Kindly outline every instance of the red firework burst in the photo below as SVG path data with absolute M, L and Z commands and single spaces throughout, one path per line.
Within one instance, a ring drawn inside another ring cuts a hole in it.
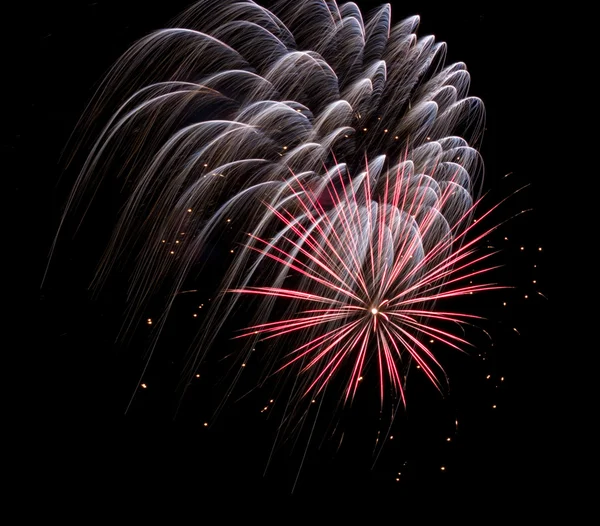
M 402 162 L 393 171 L 377 176 L 368 168 L 357 177 L 351 178 L 338 166 L 334 177 L 328 177 L 316 190 L 295 174 L 288 182 L 292 197 L 279 206 L 267 205 L 280 227 L 276 235 L 269 239 L 251 234 L 247 247 L 259 254 L 259 261 L 273 263 L 280 271 L 278 285 L 285 279 L 295 280 L 295 286 L 246 286 L 228 290 L 233 293 L 263 297 L 264 306 L 258 310 L 258 322 L 244 330 L 237 338 L 253 336 L 265 340 L 283 338 L 294 341 L 277 372 L 295 365 L 300 369 L 301 386 L 299 394 L 314 397 L 323 391 L 334 376 L 345 375 L 343 403 L 353 399 L 368 363 L 376 361 L 382 406 L 387 386 L 406 404 L 404 388 L 409 364 L 413 359 L 439 390 L 442 385 L 440 378 L 443 368 L 426 341 L 433 338 L 457 350 L 470 343 L 451 331 L 435 326 L 449 322 L 460 326 L 479 316 L 437 309 L 438 300 L 502 288 L 492 283 L 472 284 L 472 278 L 495 268 L 482 263 L 496 252 L 477 256 L 476 245 L 498 225 L 473 236 L 468 236 L 478 222 L 472 218 L 477 203 L 464 198 L 469 194 L 460 183 L 460 167 L 442 183 L 422 174 L 414 175 L 410 162 Z M 268 321 L 275 297 L 291 300 L 285 315 L 277 321 Z M 486 218 L 497 205 L 479 218 Z

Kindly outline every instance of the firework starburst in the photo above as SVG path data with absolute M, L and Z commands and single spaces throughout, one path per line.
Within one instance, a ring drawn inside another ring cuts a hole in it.
M 74 135 L 73 164 L 83 152 L 81 168 L 61 220 L 59 235 L 75 217 L 78 227 L 106 189 L 112 190 L 119 211 L 92 285 L 99 292 L 115 274 L 127 275 L 127 309 L 121 334 L 128 335 L 148 319 L 148 308 L 158 310 L 140 383 L 177 300 L 185 291 L 203 288 L 215 292 L 188 355 L 182 385 L 185 390 L 219 337 L 236 338 L 244 366 L 259 342 L 268 361 L 265 376 L 294 371 L 288 414 L 303 402 L 332 391 L 344 405 L 352 401 L 366 371 L 376 371 L 381 406 L 390 398 L 394 407 L 404 405 L 407 371 L 413 363 L 441 390 L 445 379 L 441 362 L 426 341 L 433 339 L 457 350 L 470 344 L 456 329 L 477 317 L 442 307 L 446 299 L 497 288 L 493 283 L 473 284 L 472 279 L 492 268 L 476 247 L 491 230 L 473 232 L 475 209 L 480 201 L 483 164 L 478 150 L 484 123 L 483 102 L 469 93 L 470 78 L 464 63 L 445 64 L 446 45 L 431 36 L 417 37 L 418 15 L 392 24 L 389 3 L 374 11 L 366 21 L 356 4 L 317 0 L 278 2 L 269 10 L 252 1 L 201 0 L 176 19 L 172 28 L 156 31 L 134 44 L 112 68 L 91 102 Z M 228 254 L 219 258 L 217 275 L 205 271 L 217 245 L 228 243 Z M 236 324 L 239 310 L 254 321 Z M 234 334 L 227 333 L 232 325 L 248 327 Z

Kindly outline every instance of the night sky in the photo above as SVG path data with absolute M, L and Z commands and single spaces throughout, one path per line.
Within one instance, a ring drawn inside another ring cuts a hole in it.
M 61 240 L 45 286 L 39 290 L 50 246 L 75 172 L 60 162 L 60 154 L 97 83 L 112 64 L 136 39 L 166 24 L 190 2 L 175 0 L 149 3 L 135 0 L 68 3 L 61 0 L 36 9 L 18 24 L 14 39 L 18 82 L 12 81 L 1 145 L 9 182 L 8 205 L 12 211 L 11 230 L 19 257 L 8 287 L 17 284 L 18 340 L 10 353 L 16 357 L 14 397 L 20 402 L 15 429 L 23 430 L 23 492 L 59 492 L 107 504 L 129 494 L 142 498 L 174 496 L 199 509 L 210 505 L 210 495 L 245 496 L 305 504 L 307 498 L 345 493 L 348 506 L 357 495 L 391 512 L 421 496 L 432 503 L 447 496 L 454 507 L 479 506 L 481 510 L 535 509 L 531 488 L 548 484 L 544 442 L 550 429 L 543 407 L 548 388 L 538 365 L 546 359 L 550 341 L 547 320 L 551 298 L 548 268 L 546 179 L 531 153 L 531 131 L 537 111 L 531 107 L 538 85 L 535 41 L 542 30 L 502 2 L 476 10 L 457 3 L 399 2 L 391 4 L 394 22 L 416 13 L 422 15 L 418 36 L 432 34 L 448 44 L 448 62 L 465 61 L 472 78 L 470 93 L 483 99 L 488 114 L 482 152 L 486 167 L 485 188 L 491 205 L 527 185 L 498 209 L 492 220 L 500 223 L 526 209 L 531 210 L 505 223 L 488 241 L 502 250 L 495 262 L 505 266 L 494 273 L 493 280 L 512 289 L 483 293 L 462 307 L 489 318 L 482 324 L 491 339 L 474 332 L 476 347 L 466 355 L 444 352 L 451 391 L 445 398 L 423 380 L 410 387 L 406 414 L 398 417 L 391 439 L 373 468 L 371 453 L 378 423 L 369 406 L 357 404 L 344 418 L 348 431 L 343 447 L 326 442 L 306 460 L 293 496 L 289 496 L 303 449 L 276 454 L 266 476 L 262 476 L 277 423 L 261 410 L 270 394 L 259 392 L 227 407 L 217 421 L 207 426 L 215 396 L 209 384 L 191 388 L 176 419 L 172 418 L 179 399 L 175 391 L 185 338 L 193 330 L 192 305 L 207 299 L 199 296 L 177 305 L 180 321 L 170 326 L 144 381 L 148 388 L 137 386 L 147 342 L 143 329 L 129 344 L 114 343 L 123 306 L 117 282 L 95 301 L 87 288 L 110 224 L 83 225 L 80 236 Z M 357 2 L 365 14 L 379 2 Z M 136 388 L 138 393 L 127 415 L 124 409 Z

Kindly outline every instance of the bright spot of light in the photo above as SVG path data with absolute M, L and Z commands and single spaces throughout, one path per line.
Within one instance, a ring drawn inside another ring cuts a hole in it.
M 374 307 L 371 309 L 371 313 L 374 315 L 376 315 L 378 313 L 378 309 Z

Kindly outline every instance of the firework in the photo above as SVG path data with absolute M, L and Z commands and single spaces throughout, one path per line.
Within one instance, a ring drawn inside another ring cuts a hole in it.
M 260 323 L 248 328 L 240 337 L 259 335 L 261 340 L 291 335 L 307 342 L 289 353 L 290 359 L 283 367 L 287 367 L 300 360 L 303 372 L 312 371 L 305 380 L 308 386 L 301 395 L 319 395 L 332 375 L 344 367 L 349 375 L 344 398 L 345 402 L 355 394 L 370 350 L 377 359 L 381 401 L 383 405 L 385 383 L 390 382 L 392 392 L 405 402 L 403 387 L 406 366 L 414 359 L 433 383 L 439 386 L 439 381 L 430 364 L 442 368 L 420 336 L 434 338 L 454 348 L 468 343 L 454 334 L 440 330 L 429 324 L 430 319 L 459 323 L 475 315 L 445 312 L 429 307 L 439 299 L 497 288 L 492 285 L 461 285 L 474 276 L 489 271 L 489 267 L 473 271 L 465 270 L 478 265 L 494 253 L 474 258 L 473 245 L 491 232 L 485 231 L 466 244 L 460 244 L 470 227 L 456 233 L 464 217 L 470 214 L 472 207 L 467 208 L 452 227 L 439 211 L 458 195 L 464 199 L 464 188 L 451 181 L 441 187 L 435 183 L 435 206 L 424 206 L 431 184 L 413 176 L 405 162 L 395 167 L 396 173 L 374 173 L 372 168 L 345 183 L 343 176 L 336 174 L 339 190 L 333 184 L 325 190 L 333 205 L 327 210 L 321 202 L 321 194 L 308 191 L 295 179 L 301 189 L 293 195 L 296 213 L 269 207 L 269 211 L 281 221 L 283 227 L 269 242 L 256 236 L 245 247 L 261 254 L 253 266 L 257 268 L 268 258 L 280 269 L 268 277 L 269 286 L 249 286 L 228 292 L 261 296 L 266 298 L 258 310 L 260 319 L 270 318 L 271 300 L 276 297 L 291 300 L 286 319 Z M 282 284 L 293 275 L 300 277 L 292 289 Z M 382 193 L 377 199 L 373 194 L 372 185 Z M 246 283 L 254 277 L 251 271 L 246 274 Z M 325 184 L 333 182 L 325 178 Z
M 405 385 L 409 366 L 414 362 L 440 390 L 444 380 L 443 367 L 425 342 L 432 338 L 458 350 L 469 343 L 446 327 L 464 324 L 475 316 L 441 309 L 439 300 L 495 288 L 492 284 L 469 285 L 473 277 L 489 269 L 475 247 L 489 231 L 471 235 L 475 208 L 479 201 L 483 164 L 477 150 L 485 120 L 482 100 L 469 95 L 469 75 L 463 63 L 445 64 L 446 45 L 430 36 L 416 37 L 417 15 L 392 25 L 389 4 L 381 7 L 365 20 L 357 5 L 320 1 L 281 2 L 268 9 L 250 1 L 232 2 L 206 0 L 196 3 L 174 21 L 173 28 L 158 31 L 140 40 L 116 63 L 96 93 L 75 133 L 75 151 L 87 154 L 62 217 L 61 228 L 74 216 L 80 222 L 100 189 L 108 185 L 118 190 L 120 211 L 92 284 L 99 290 L 116 271 L 129 275 L 124 335 L 145 321 L 149 302 L 164 297 L 148 360 L 177 298 L 193 282 L 206 279 L 206 264 L 219 239 L 230 241 L 230 257 L 221 260 L 216 293 L 189 354 L 183 384 L 187 385 L 219 336 L 231 326 L 240 307 L 253 313 L 254 322 L 230 336 L 240 339 L 239 363 L 246 364 L 260 341 L 266 358 L 265 376 L 294 372 L 286 414 L 306 414 L 298 407 L 329 391 L 344 404 L 351 402 L 367 369 L 377 372 L 381 406 L 390 398 L 394 407 L 405 404 Z

